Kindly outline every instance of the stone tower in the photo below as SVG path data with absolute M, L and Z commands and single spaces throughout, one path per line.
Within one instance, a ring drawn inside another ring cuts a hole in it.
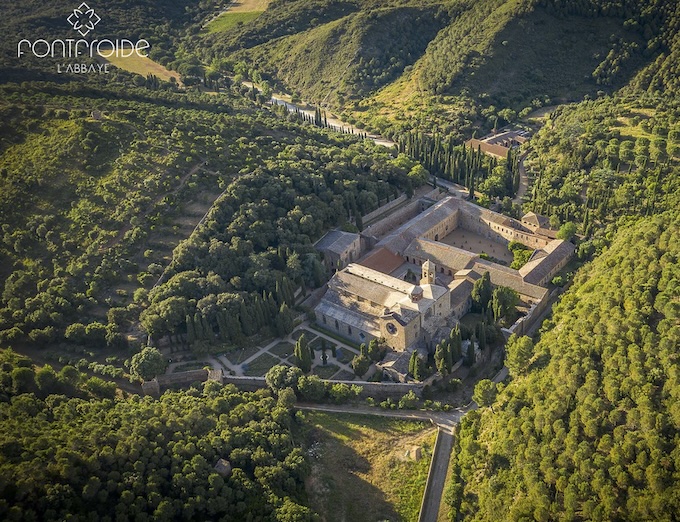
M 422 272 L 421 276 L 420 285 L 435 284 L 435 280 L 436 268 L 433 262 L 426 260 L 422 266 Z

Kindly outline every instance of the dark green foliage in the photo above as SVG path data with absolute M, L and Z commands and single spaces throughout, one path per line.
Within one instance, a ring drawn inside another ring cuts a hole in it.
M 505 364 L 513 376 L 517 376 L 526 370 L 533 355 L 534 347 L 532 340 L 527 336 L 518 337 L 516 334 L 512 334 L 508 340 L 505 347 L 506 353 Z
M 300 368 L 283 365 L 275 365 L 265 374 L 265 380 L 270 389 L 272 389 L 275 393 L 284 388 L 290 387 L 296 389 L 300 378 L 303 374 Z
M 515 378 L 499 395 L 494 404 L 495 413 L 468 414 L 459 431 L 459 448 L 455 449 L 453 468 L 459 472 L 448 494 L 454 517 L 482 520 L 515 520 L 524 518 L 594 520 L 661 520 L 680 510 L 677 488 L 680 386 L 677 359 L 679 310 L 677 305 L 680 246 L 680 222 L 674 213 L 633 221 L 618 233 L 609 249 L 578 273 L 571 288 L 554 308 L 553 316 L 536 345 L 533 370 L 522 378 Z M 510 342 L 509 357 L 522 338 Z
M 362 354 L 356 356 L 351 360 L 351 365 L 356 375 L 361 377 L 367 372 L 371 364 L 371 359 L 366 355 L 362 353 Z
M 489 272 L 484 272 L 483 276 L 474 283 L 471 295 L 473 302 L 473 309 L 476 311 L 482 311 L 486 310 L 492 297 L 492 289 Z
M 503 286 L 494 288 L 490 305 L 493 312 L 495 321 L 499 321 L 503 320 L 508 324 L 513 324 L 516 313 L 516 308 L 519 303 L 519 294 L 514 290 Z
M 449 344 L 450 350 L 450 356 L 452 360 L 452 364 L 457 362 L 461 359 L 462 355 L 462 339 L 461 335 L 460 324 L 457 324 L 451 331 L 450 336 L 450 340 Z
M 306 335 L 303 333 L 297 341 L 294 350 L 294 354 L 296 359 L 296 363 L 299 368 L 305 373 L 309 373 L 311 369 L 312 363 L 312 359 L 310 351 L 311 349 L 306 339 Z
M 476 337 L 473 332 L 470 339 L 470 344 L 469 344 L 465 355 L 464 364 L 469 367 L 473 367 L 476 362 L 476 346 L 477 342 Z
M 162 520 L 204 520 L 223 518 L 242 521 L 246 512 L 255 519 L 269 518 L 274 513 L 291 513 L 294 506 L 307 513 L 307 518 L 275 518 L 279 520 L 312 520 L 303 505 L 303 482 L 309 470 L 302 451 L 295 448 L 289 429 L 290 411 L 270 397 L 268 392 L 240 393 L 233 387 L 208 383 L 202 395 L 198 390 L 165 393 L 160 400 L 141 399 L 84 401 L 55 395 L 43 401 L 31 395 L 22 395 L 0 405 L 0 470 L 0 493 L 3 499 L 3 519 L 16 511 L 34 519 L 49 521 L 75 517 L 95 520 L 128 516 L 133 508 L 139 516 Z M 228 476 L 220 476 L 213 466 L 222 458 L 230 462 L 232 469 Z
M 130 369 L 131 374 L 136 377 L 143 380 L 149 380 L 165 372 L 168 363 L 158 349 L 150 347 L 145 347 L 142 351 L 134 355 L 131 360 Z
M 476 384 L 473 395 L 473 400 L 481 407 L 490 406 L 495 400 L 497 393 L 496 384 L 488 379 L 483 379 Z

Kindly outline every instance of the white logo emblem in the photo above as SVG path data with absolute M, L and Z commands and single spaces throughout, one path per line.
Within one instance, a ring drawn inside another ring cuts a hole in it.
M 73 29 L 77 31 L 84 37 L 91 31 L 94 30 L 95 26 L 102 20 L 95 12 L 94 9 L 89 7 L 84 1 L 82 4 L 71 13 L 67 20 L 73 27 Z

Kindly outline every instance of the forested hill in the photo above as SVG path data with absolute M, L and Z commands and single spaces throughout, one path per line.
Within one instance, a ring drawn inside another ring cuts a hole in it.
M 571 290 L 562 298 L 535 349 L 531 365 L 522 372 L 515 367 L 513 381 L 500 393 L 492 407 L 466 416 L 459 429 L 453 467 L 458 479 L 449 485 L 448 498 L 454 513 L 467 520 L 671 520 L 680 510 L 680 366 L 677 359 L 680 342 L 680 221 L 676 212 L 641 220 L 620 231 L 609 250 L 580 272 Z
M 322 101 L 371 129 L 390 134 L 417 127 L 457 132 L 466 123 L 492 122 L 504 108 L 517 112 L 541 105 L 581 99 L 612 91 L 631 83 L 641 90 L 664 91 L 677 88 L 680 59 L 679 3 L 662 0 L 585 0 L 579 1 L 541 0 L 452 0 L 437 3 L 408 0 L 385 0 L 332 2 L 328 0 L 273 1 L 263 14 L 248 24 L 239 24 L 223 31 L 198 34 L 185 44 L 208 62 L 227 57 L 245 64 L 240 70 L 247 71 L 312 101 Z

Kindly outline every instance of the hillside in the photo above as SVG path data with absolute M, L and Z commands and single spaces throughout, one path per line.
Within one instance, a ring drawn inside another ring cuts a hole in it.
M 436 127 L 443 131 L 456 133 L 470 128 L 470 124 L 492 125 L 499 116 L 502 121 L 514 120 L 519 112 L 555 102 L 571 101 L 616 90 L 632 81 L 640 88 L 659 90 L 675 81 L 678 64 L 677 24 L 680 16 L 670 4 L 656 1 L 614 3 L 586 1 L 566 6 L 551 0 L 454 0 L 438 4 L 387 1 L 330 3 L 321 1 L 297 0 L 293 2 L 275 2 L 254 21 L 191 44 L 202 51 L 208 60 L 224 57 L 243 61 L 250 72 L 268 78 L 304 99 L 319 101 L 345 112 L 345 118 L 390 135 L 403 129 Z
M 520 372 L 500 394 L 491 409 L 468 415 L 460 427 L 454 461 L 458 479 L 450 483 L 449 501 L 458 515 L 467 520 L 513 520 L 521 518 L 579 520 L 666 520 L 680 509 L 678 495 L 680 417 L 678 407 L 680 388 L 677 348 L 680 344 L 678 294 L 680 229 L 677 214 L 668 213 L 629 225 L 618 234 L 610 249 L 580 272 L 572 288 L 560 302 L 534 350 L 533 362 L 525 372 Z

